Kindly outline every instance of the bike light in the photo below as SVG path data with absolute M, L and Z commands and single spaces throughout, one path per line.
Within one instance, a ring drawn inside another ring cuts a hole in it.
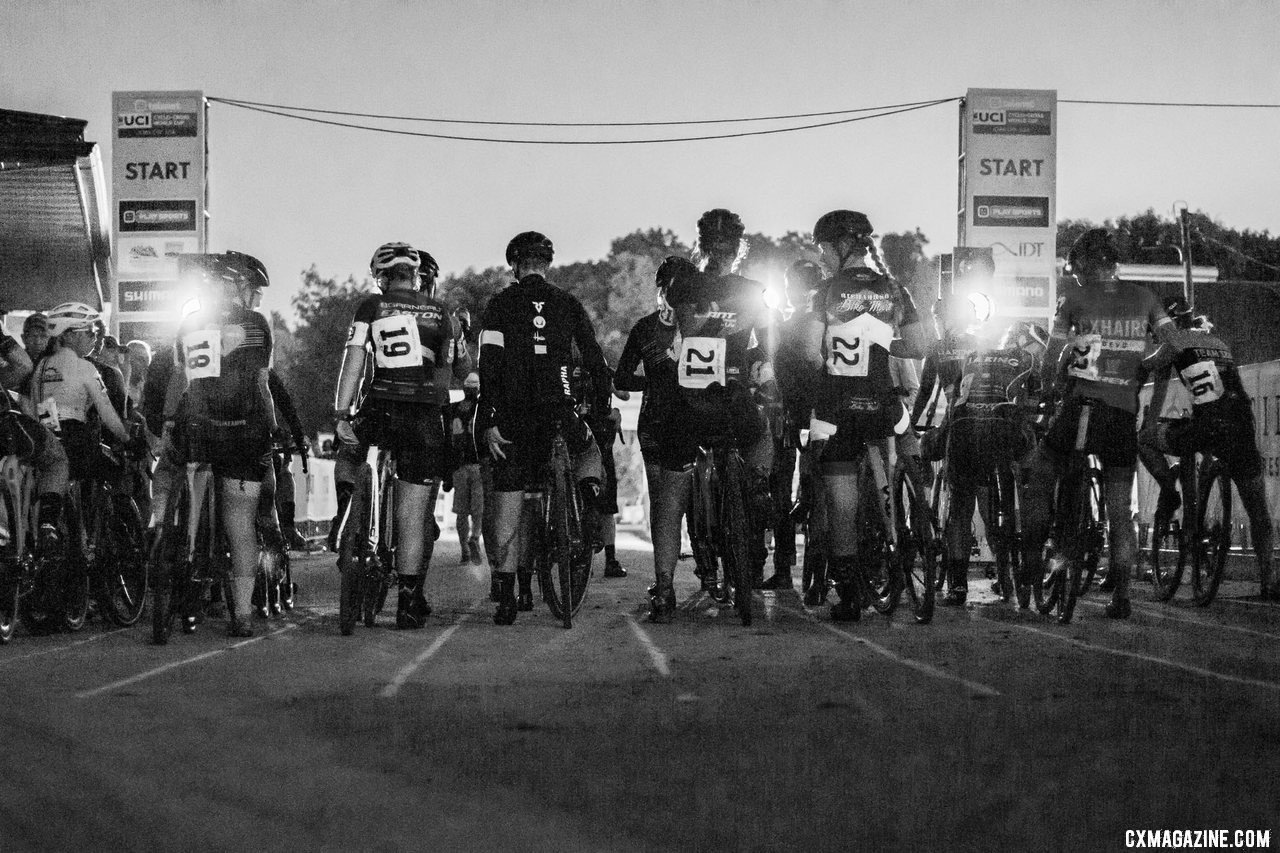
M 181 311 L 182 319 L 199 312 L 201 308 L 200 300 L 196 297 L 191 297 L 184 302 Z
M 993 313 L 993 305 L 992 301 L 986 294 L 979 292 L 973 292 L 966 295 L 973 308 L 975 318 L 978 323 L 984 323 L 989 320 Z
M 766 306 L 769 310 L 774 311 L 779 310 L 783 303 L 783 295 L 780 289 L 772 284 L 768 284 L 763 291 L 763 299 Z

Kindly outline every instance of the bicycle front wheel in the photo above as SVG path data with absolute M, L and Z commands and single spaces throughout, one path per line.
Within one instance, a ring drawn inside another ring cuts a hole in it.
M 572 628 L 574 612 L 573 548 L 570 533 L 570 501 L 571 475 L 567 467 L 557 460 L 553 465 L 553 471 L 548 488 L 548 515 L 546 522 L 549 528 L 547 540 L 544 545 L 544 559 L 546 563 L 540 574 L 548 583 L 544 596 L 552 613 L 566 629 Z M 578 604 L 582 601 L 579 595 Z
M 1209 468 L 1209 473 L 1200 477 L 1201 494 L 1198 503 L 1199 516 L 1192 558 L 1192 598 L 1197 606 L 1207 606 L 1213 601 L 1223 577 L 1231 539 L 1232 495 L 1230 477 L 1216 462 L 1204 462 L 1201 467 Z
M 148 582 L 148 560 L 143 547 L 141 525 L 137 508 L 132 499 L 117 498 L 109 502 L 106 517 L 103 521 L 103 547 L 98 550 L 98 559 L 102 560 L 106 591 L 105 604 L 109 618 L 118 626 L 129 627 L 138 622 L 142 615 Z
M 371 555 L 371 549 L 368 541 L 370 516 L 370 486 L 368 482 L 369 472 L 367 467 L 358 480 L 349 504 L 341 533 L 338 564 L 341 577 L 339 599 L 339 627 L 341 635 L 350 636 L 362 614 L 365 580 Z
M 935 585 L 939 556 L 936 529 L 927 503 L 916 492 L 913 482 L 904 467 L 898 471 L 895 495 L 899 536 L 899 560 L 902 568 L 903 586 L 917 622 L 921 624 L 929 624 L 934 614 L 936 595 Z

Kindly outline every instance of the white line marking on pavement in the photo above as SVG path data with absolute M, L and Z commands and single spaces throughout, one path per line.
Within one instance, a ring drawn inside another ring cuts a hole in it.
M 1159 619 L 1194 625 L 1213 630 L 1221 630 L 1249 636 L 1280 640 L 1280 635 L 1241 627 L 1216 623 L 1191 617 L 1176 616 L 1169 612 L 1163 612 L 1154 607 L 1142 606 L 1134 601 L 1133 608 L 1136 612 Z M 1079 603 L 1095 607 L 1106 607 L 1101 602 L 1097 602 L 1084 600 Z
M 1232 597 L 1220 596 L 1215 600 L 1221 602 L 1258 607 L 1265 607 L 1280 610 L 1280 607 L 1275 602 L 1258 600 L 1257 601 Z
M 472 610 L 462 614 L 456 622 L 441 633 L 420 653 L 409 663 L 400 669 L 389 683 L 383 687 L 379 694 L 382 698 L 394 698 L 410 677 L 443 647 L 452 635 L 467 621 L 475 614 L 474 608 L 480 605 L 477 603 Z
M 4 655 L 0 662 L 0 666 L 14 662 L 55 653 L 96 641 L 125 632 L 124 628 L 117 628 L 73 642 L 14 656 Z
M 627 614 L 626 618 L 637 640 L 648 654 L 654 669 L 663 677 L 672 677 L 666 654 L 660 649 L 648 634 L 638 623 L 633 616 Z
M 937 668 L 917 660 L 903 656 L 867 639 L 838 628 L 826 622 L 820 620 L 814 615 L 806 610 L 792 610 L 827 631 L 841 637 L 855 642 L 894 662 L 935 678 L 955 682 L 961 684 L 977 695 L 989 698 L 1001 696 L 1000 692 L 988 685 L 973 681 Z
M 128 686 L 180 667 L 201 661 L 281 634 L 299 627 L 301 623 L 293 623 L 266 634 L 257 636 L 194 656 L 165 664 L 147 671 L 89 690 L 76 693 L 74 698 L 81 699 L 90 698 Z
M 1276 691 L 1280 691 L 1280 683 L 1227 674 L 1181 662 L 1155 656 L 1097 645 L 1049 631 L 1002 620 L 989 620 L 1005 626 L 1016 628 L 1090 650 L 1112 655 L 1159 664 L 1209 678 Z

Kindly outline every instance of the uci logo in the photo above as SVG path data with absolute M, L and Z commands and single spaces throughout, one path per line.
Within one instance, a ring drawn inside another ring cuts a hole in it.
M 1002 110 L 977 110 L 972 113 L 974 123 L 986 125 L 1005 125 L 1005 112 Z

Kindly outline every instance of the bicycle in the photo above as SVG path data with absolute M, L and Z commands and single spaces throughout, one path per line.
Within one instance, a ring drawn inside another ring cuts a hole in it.
M 93 584 L 93 596 L 113 623 L 121 627 L 130 627 L 140 620 L 145 605 L 148 577 L 147 564 L 142 544 L 142 524 L 137 506 L 127 488 L 123 488 L 124 457 L 104 444 L 100 446 L 99 475 L 84 483 L 78 499 L 87 534 L 88 553 L 86 558 Z
M 564 628 L 569 629 L 585 598 L 591 575 L 592 547 L 584 533 L 584 514 L 581 497 L 575 487 L 573 466 L 561 424 L 557 424 L 547 473 L 541 489 L 531 490 L 525 494 L 532 504 L 526 504 L 526 511 L 535 512 L 537 522 L 533 527 L 529 546 L 534 551 L 533 569 L 543 598 L 547 603 L 554 617 L 560 620 Z
M 1071 621 L 1078 598 L 1086 591 L 1095 574 L 1105 541 L 1105 503 L 1103 499 L 1101 469 L 1097 457 L 1085 451 L 1088 427 L 1095 401 L 1086 397 L 1082 402 L 1073 451 L 1068 460 L 1067 470 L 1058 480 L 1052 546 L 1046 545 L 1048 556 L 1044 561 L 1042 577 L 1031 579 L 1037 610 L 1044 615 L 1055 614 L 1060 623 L 1065 624 Z
M 733 601 L 743 626 L 751 626 L 752 571 L 747 546 L 749 531 L 745 498 L 746 480 L 745 465 L 730 436 L 724 434 L 701 443 L 694 463 L 691 505 L 688 520 L 691 540 L 703 542 L 704 557 L 712 571 L 721 570 L 720 601 L 725 602 Z
M 30 465 L 24 464 L 16 455 L 5 455 L 0 461 L 0 511 L 4 512 L 0 526 L 0 645 L 9 643 L 14 635 L 19 618 L 21 598 L 24 590 L 34 579 L 37 569 L 37 559 L 34 546 L 35 516 L 35 475 Z
M 159 521 L 148 555 L 156 582 L 152 594 L 152 641 L 160 646 L 168 642 L 176 625 L 180 622 L 182 634 L 192 634 L 205 615 L 205 606 L 216 582 L 221 584 L 230 574 L 231 558 L 223 530 L 216 478 L 208 464 L 189 462 L 183 466 L 183 475 L 170 495 L 164 518 Z
M 1199 606 L 1207 606 L 1213 601 L 1224 574 L 1227 555 L 1229 551 L 1232 508 L 1231 481 L 1221 462 L 1210 452 L 1199 452 L 1180 459 L 1178 466 L 1178 482 L 1182 493 L 1181 524 L 1175 519 L 1154 519 L 1150 555 L 1153 583 L 1157 600 L 1169 601 L 1179 589 L 1188 561 L 1191 565 L 1192 601 Z M 1163 556 L 1170 551 L 1176 551 L 1176 556 L 1171 562 Z
M 395 463 L 390 453 L 383 452 L 377 445 L 368 445 L 366 459 L 359 471 L 347 511 L 340 522 L 338 567 L 341 575 L 339 599 L 339 628 L 342 636 L 351 636 L 358 620 L 372 628 L 389 592 L 394 561 L 394 537 L 393 484 L 395 476 Z
M 287 457 L 296 450 L 291 443 L 277 443 L 273 448 L 271 469 L 267 473 L 260 501 L 257 526 L 264 543 L 260 556 L 251 603 L 263 618 L 293 610 L 298 587 L 292 578 L 290 550 L 277 516 L 276 499 L 279 476 L 292 476 L 286 466 L 277 464 L 282 456 Z M 309 473 L 307 453 L 300 454 L 304 474 Z M 272 484 L 270 488 L 266 487 L 269 480 Z

